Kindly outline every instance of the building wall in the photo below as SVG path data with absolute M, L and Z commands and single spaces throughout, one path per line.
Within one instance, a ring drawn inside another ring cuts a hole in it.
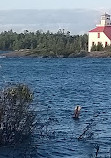
M 88 45 L 88 52 L 90 52 L 92 47 L 92 43 L 94 42 L 94 44 L 98 45 L 98 41 L 99 42 L 103 44 L 103 46 L 104 48 L 107 41 L 107 45 L 110 45 L 111 43 L 110 39 L 102 32 L 100 32 L 100 38 L 98 38 L 98 32 L 89 32 Z

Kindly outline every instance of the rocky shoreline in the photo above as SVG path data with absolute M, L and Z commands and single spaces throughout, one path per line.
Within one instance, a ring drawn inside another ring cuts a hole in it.
M 82 57 L 97 58 L 110 58 L 111 56 L 111 52 L 103 51 L 94 51 L 89 53 L 89 52 L 82 51 L 77 53 L 73 53 L 67 56 L 65 55 L 60 55 L 50 54 L 46 55 L 48 54 L 42 55 L 29 50 L 15 50 L 17 51 L 7 52 L 9 53 L 4 53 L 0 54 L 0 57 L 3 58 L 3 57 L 10 58 L 15 57 L 13 58 L 24 57 L 29 57 L 44 58 L 77 58 L 81 57 L 82 59 Z

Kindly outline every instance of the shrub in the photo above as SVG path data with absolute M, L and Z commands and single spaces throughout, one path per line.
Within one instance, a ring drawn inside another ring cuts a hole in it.
M 96 51 L 97 50 L 97 46 L 95 45 L 96 44 L 92 45 L 91 51 Z
M 97 51 L 102 51 L 103 50 L 103 46 L 102 43 L 98 43 L 97 47 Z
M 103 47 L 102 43 L 100 42 L 99 41 L 98 45 L 96 45 L 94 44 L 91 49 L 91 51 L 100 51 L 104 50 Z
M 35 118 L 35 114 L 33 110 L 31 110 L 30 103 L 32 102 L 33 98 L 33 94 L 28 87 L 28 86 L 21 84 L 17 84 L 4 89 L 4 90 L 0 92 L 0 145 L 14 144 L 22 142 L 24 139 L 29 137 L 33 131 Z

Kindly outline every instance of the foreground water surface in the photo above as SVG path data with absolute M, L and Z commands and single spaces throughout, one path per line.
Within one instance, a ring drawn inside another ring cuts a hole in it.
M 42 118 L 39 120 L 43 123 L 48 120 L 53 120 L 43 129 L 44 133 L 48 131 L 46 136 L 40 137 L 37 139 L 38 136 L 35 133 L 35 137 L 37 149 L 37 153 L 32 155 L 33 158 L 38 157 L 57 158 L 61 157 L 66 158 L 88 158 L 95 157 L 97 150 L 97 145 L 99 148 L 98 157 L 106 158 L 110 157 L 111 151 L 110 146 L 111 148 L 111 59 L 95 59 L 82 58 L 70 59 L 50 59 L 22 58 L 16 59 L 8 58 L 0 58 L 0 86 L 1 88 L 11 83 L 24 83 L 29 85 L 29 86 L 34 92 L 35 99 L 34 100 L 34 106 L 38 112 L 38 116 Z M 23 155 L 17 155 L 18 152 L 16 147 L 16 152 L 13 148 L 1 147 L 0 150 L 0 158 L 4 157 L 8 157 L 12 158 L 12 150 L 14 150 L 16 157 L 23 157 Z M 74 107 L 78 104 L 82 107 L 80 117 L 78 120 L 74 120 L 73 117 Z M 81 134 L 83 133 L 82 139 L 78 140 Z M 89 129 L 84 133 L 85 129 Z M 25 156 L 29 158 L 29 155 Z

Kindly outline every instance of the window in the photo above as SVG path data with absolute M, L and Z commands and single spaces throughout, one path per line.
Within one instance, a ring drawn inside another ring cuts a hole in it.
M 98 33 L 98 38 L 100 38 L 100 33 Z
M 107 42 L 105 42 L 105 48 L 107 46 Z

